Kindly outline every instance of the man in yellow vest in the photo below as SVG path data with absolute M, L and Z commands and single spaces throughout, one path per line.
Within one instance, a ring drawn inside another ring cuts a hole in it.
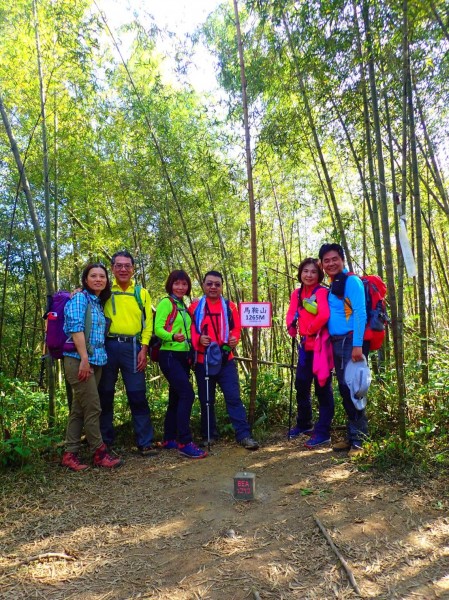
M 121 251 L 114 254 L 111 260 L 111 267 L 114 278 L 111 297 L 106 303 L 104 311 L 106 316 L 111 322 L 105 343 L 108 360 L 107 365 L 103 367 L 99 388 L 99 393 L 102 411 L 100 419 L 100 428 L 104 442 L 109 446 L 113 444 L 115 436 L 113 424 L 113 411 L 115 387 L 119 372 L 121 372 L 131 412 L 137 447 L 143 456 L 152 455 L 156 453 L 152 446 L 153 440 L 153 431 L 146 391 L 145 371 L 147 364 L 147 353 L 153 325 L 150 295 L 147 290 L 136 285 L 132 278 L 134 273 L 134 259 L 128 251 Z

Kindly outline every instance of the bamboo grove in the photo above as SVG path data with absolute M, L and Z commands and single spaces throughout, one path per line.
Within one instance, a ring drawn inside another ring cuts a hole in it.
M 140 279 L 157 301 L 163 294 L 163 283 L 170 269 L 182 266 L 192 274 L 197 296 L 202 272 L 211 267 L 224 272 L 227 295 L 235 300 L 269 300 L 273 303 L 274 326 L 259 335 L 244 334 L 240 355 L 254 358 L 252 371 L 243 363 L 242 371 L 254 383 L 265 363 L 287 381 L 288 375 L 279 365 L 289 363 L 289 347 L 283 321 L 299 260 L 316 254 L 323 241 L 338 241 L 344 246 L 350 271 L 380 274 L 387 283 L 391 325 L 383 352 L 373 357 L 378 398 L 372 407 L 385 427 L 399 432 L 403 438 L 432 413 L 444 438 L 447 419 L 449 285 L 448 274 L 448 144 L 449 6 L 442 1 L 326 0 L 253 0 L 223 3 L 190 40 L 180 40 L 176 56 L 176 80 L 164 77 L 164 58 L 159 48 L 164 33 L 152 22 L 138 17 L 116 32 L 95 1 L 0 0 L 1 228 L 0 372 L 5 377 L 38 382 L 44 335 L 42 318 L 47 294 L 59 288 L 73 289 L 88 258 L 106 260 L 120 247 L 136 254 Z M 192 46 L 201 42 L 214 55 L 220 94 L 198 94 L 188 81 Z M 401 219 L 406 225 L 416 264 L 416 277 L 408 277 L 400 246 Z M 249 190 L 253 195 L 254 221 L 250 220 Z M 51 375 L 46 384 L 52 397 L 55 378 Z M 131 43 L 125 53 L 122 39 Z

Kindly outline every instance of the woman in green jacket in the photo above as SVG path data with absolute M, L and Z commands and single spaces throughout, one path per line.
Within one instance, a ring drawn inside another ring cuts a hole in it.
M 159 365 L 169 384 L 169 397 L 164 426 L 164 440 L 162 447 L 166 449 L 178 449 L 180 455 L 194 459 L 200 459 L 206 457 L 207 453 L 196 446 L 193 442 L 190 427 L 191 411 L 195 396 L 190 379 L 190 366 L 189 362 L 190 348 L 190 333 L 191 319 L 184 301 L 184 296 L 189 295 L 191 291 L 191 279 L 184 270 L 174 270 L 169 274 L 165 287 L 168 296 L 162 299 L 158 305 L 156 312 L 154 334 L 162 340 L 159 356 Z

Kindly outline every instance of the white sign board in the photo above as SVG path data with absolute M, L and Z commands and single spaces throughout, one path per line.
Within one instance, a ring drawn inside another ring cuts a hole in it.
M 239 304 L 239 312 L 242 327 L 271 327 L 272 323 L 272 306 L 270 302 L 243 302 Z

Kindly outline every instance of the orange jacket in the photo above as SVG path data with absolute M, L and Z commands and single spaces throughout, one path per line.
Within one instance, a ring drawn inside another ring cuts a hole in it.
M 206 308 L 204 318 L 201 327 L 201 332 L 197 331 L 195 323 L 194 311 L 200 300 L 196 300 L 190 305 L 189 310 L 192 319 L 191 332 L 191 336 L 193 348 L 197 351 L 197 362 L 202 363 L 204 362 L 205 347 L 200 342 L 200 335 L 204 334 L 209 336 L 215 342 L 222 346 L 224 342 L 222 338 L 221 326 L 222 314 L 222 305 L 219 299 L 213 302 L 208 297 L 206 300 Z M 229 307 L 232 314 L 233 326 L 229 325 L 229 337 L 233 336 L 239 340 L 241 331 L 241 326 L 239 314 L 236 306 L 233 302 L 229 301 Z M 232 351 L 229 355 L 229 359 L 234 358 Z

